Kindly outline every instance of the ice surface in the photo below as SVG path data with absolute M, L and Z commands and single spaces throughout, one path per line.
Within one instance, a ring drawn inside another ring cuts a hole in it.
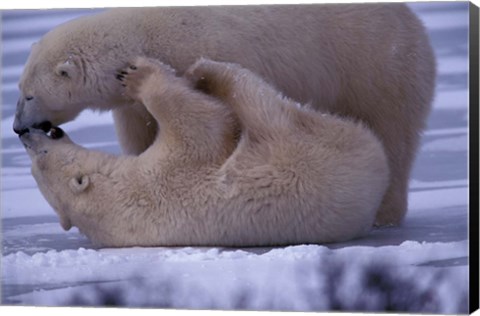
M 460 10 L 453 10 L 445 12 L 439 12 L 424 14 L 422 15 L 422 19 L 426 27 L 431 30 L 443 30 L 455 28 L 468 28 L 468 11 L 459 9 Z M 416 5 L 411 5 L 414 7 Z
M 364 238 L 344 243 L 325 245 L 301 245 L 274 249 L 260 248 L 236 249 L 204 248 L 152 248 L 96 249 L 75 229 L 63 231 L 54 212 L 42 197 L 30 173 L 30 161 L 12 129 L 16 100 L 18 96 L 17 83 L 31 45 L 44 33 L 56 25 L 88 11 L 46 11 L 4 12 L 2 26 L 3 51 L 1 136 L 2 140 L 1 197 L 2 223 L 2 302 L 8 304 L 37 305 L 115 305 L 196 308 L 295 310 L 395 310 L 452 313 L 465 313 L 468 284 L 468 185 L 467 168 L 468 146 L 468 50 L 468 3 L 422 3 L 410 5 L 426 24 L 438 59 L 438 81 L 434 107 L 424 134 L 410 183 L 409 211 L 402 227 L 375 229 Z M 87 147 L 115 153 L 119 152 L 111 114 L 85 111 L 73 122 L 64 126 L 74 140 Z
M 452 91 L 438 91 L 435 95 L 435 103 L 436 109 L 440 110 L 451 109 L 463 109 L 468 102 L 468 90 L 454 90 Z
M 468 135 L 462 135 L 460 136 L 452 137 L 441 139 L 436 140 L 426 143 L 423 147 L 424 152 L 446 151 L 458 151 L 462 152 L 467 151 L 468 147 Z

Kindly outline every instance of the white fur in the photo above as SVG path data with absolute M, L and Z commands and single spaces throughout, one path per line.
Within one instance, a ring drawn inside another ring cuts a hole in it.
M 380 142 L 363 124 L 335 116 L 318 113 L 285 98 L 256 75 L 236 65 L 200 60 L 187 73 L 188 79 L 176 77 L 158 61 L 140 58 L 135 61 L 136 70 L 127 70 L 124 80 L 126 96 L 145 105 L 161 129 L 152 146 L 138 156 L 114 156 L 85 149 L 75 144 L 66 135 L 61 139 L 52 139 L 43 133 L 34 130 L 21 137 L 32 159 L 34 176 L 43 194 L 60 216 L 64 228 L 76 226 L 97 244 L 110 247 L 131 246 L 268 246 L 307 243 L 326 243 L 347 240 L 367 234 L 372 225 L 389 180 L 387 160 Z
M 85 108 L 113 111 L 118 138 L 125 153 L 139 155 L 154 142 L 158 127 L 147 110 L 122 97 L 115 79 L 116 71 L 125 66 L 127 61 L 138 55 L 154 58 L 171 65 L 181 74 L 198 58 L 203 56 L 214 60 L 234 62 L 255 72 L 287 96 L 301 103 L 311 103 L 312 108 L 361 121 L 374 131 L 384 145 L 392 176 L 376 222 L 381 225 L 400 223 L 407 209 L 407 194 L 409 174 L 414 160 L 420 133 L 430 109 L 434 86 L 435 64 L 433 53 L 423 26 L 405 4 L 327 4 L 315 5 L 117 9 L 75 20 L 62 25 L 47 34 L 33 47 L 20 82 L 22 93 L 18 104 L 15 127 L 18 131 L 45 121 L 58 125 L 73 119 Z M 54 71 L 57 67 L 66 72 L 65 77 Z M 35 98 L 26 101 L 27 95 Z M 65 65 L 67 59 L 71 64 Z

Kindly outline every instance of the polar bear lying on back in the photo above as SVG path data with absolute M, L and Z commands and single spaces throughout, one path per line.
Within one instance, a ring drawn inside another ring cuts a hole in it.
M 151 147 L 138 156 L 114 156 L 85 149 L 75 144 L 57 128 L 50 137 L 41 130 L 32 130 L 20 136 L 33 162 L 32 172 L 43 194 L 59 215 L 64 229 L 76 226 L 96 244 L 110 247 L 133 246 L 267 246 L 306 243 L 327 243 L 347 240 L 366 234 L 372 225 L 389 180 L 387 160 L 379 140 L 360 123 L 311 110 L 283 97 L 256 75 L 234 64 L 220 63 L 202 59 L 191 67 L 186 78 L 176 76 L 169 68 L 154 60 L 138 58 L 117 77 L 123 81 L 126 96 L 144 105 L 162 129 Z

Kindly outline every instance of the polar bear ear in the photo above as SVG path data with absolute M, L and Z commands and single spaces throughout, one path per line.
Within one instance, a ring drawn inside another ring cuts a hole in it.
M 76 75 L 78 70 L 77 67 L 74 62 L 70 59 L 68 59 L 68 60 L 57 65 L 55 71 L 57 75 L 66 78 L 74 78 Z
M 74 193 L 78 194 L 84 191 L 88 188 L 89 184 L 89 179 L 88 175 L 86 175 L 80 176 L 80 175 L 73 178 L 69 181 L 69 185 L 71 189 Z

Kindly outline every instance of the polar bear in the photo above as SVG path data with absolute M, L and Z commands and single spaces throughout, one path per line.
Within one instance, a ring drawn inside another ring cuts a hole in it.
M 132 58 L 141 55 L 156 59 L 172 66 L 181 74 L 200 57 L 239 64 L 253 71 L 287 96 L 301 103 L 310 103 L 314 109 L 329 112 L 362 121 L 380 138 L 386 151 L 392 176 L 376 221 L 378 225 L 399 224 L 406 213 L 408 181 L 419 138 L 429 112 L 434 89 L 435 67 L 434 56 L 423 26 L 405 4 L 326 4 L 313 5 L 157 8 L 116 9 L 77 19 L 62 25 L 46 34 L 32 49 L 19 84 L 21 91 L 13 129 L 20 134 L 30 127 L 48 128 L 74 119 L 83 109 L 112 110 L 118 138 L 124 153 L 137 155 L 143 152 L 155 141 L 158 128 L 155 120 L 145 108 L 123 97 L 112 75 Z
M 124 96 L 144 105 L 161 129 L 152 145 L 138 156 L 119 156 L 87 150 L 75 144 L 56 127 L 50 135 L 40 130 L 30 130 L 20 136 L 32 160 L 32 172 L 43 194 L 59 215 L 63 229 L 76 226 L 97 245 L 112 247 L 137 246 L 270 246 L 309 243 L 327 243 L 347 240 L 366 234 L 371 228 L 389 180 L 388 162 L 381 143 L 373 133 L 361 123 L 312 110 L 286 98 L 253 73 L 235 64 L 221 63 L 203 59 L 194 64 L 187 74 L 188 79 L 177 77 L 171 69 L 154 60 L 139 57 L 117 76 L 125 87 Z

